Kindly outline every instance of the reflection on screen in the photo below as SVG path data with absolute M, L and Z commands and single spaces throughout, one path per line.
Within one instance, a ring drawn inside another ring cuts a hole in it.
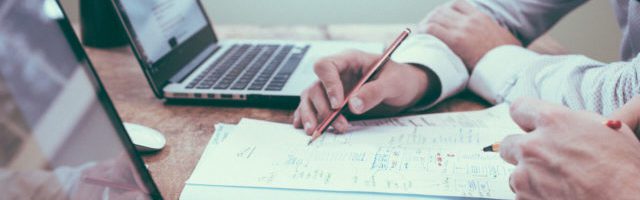
M 133 28 L 133 34 L 138 47 L 142 48 L 138 50 L 149 64 L 153 64 L 173 49 L 206 26 L 207 22 L 203 13 L 200 9 L 196 0 L 121 0 L 123 14 L 126 15 Z
M 146 199 L 148 191 L 142 183 L 106 112 L 97 98 L 95 85 L 85 69 L 84 62 L 79 62 L 58 24 L 63 16 L 55 0 L 5 0 L 0 2 L 0 64 L 0 199 L 140 199 Z

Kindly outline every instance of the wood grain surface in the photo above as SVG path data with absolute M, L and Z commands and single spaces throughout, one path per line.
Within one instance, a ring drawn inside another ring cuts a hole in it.
M 218 123 L 237 123 L 242 118 L 250 118 L 280 122 L 289 122 L 293 110 L 239 107 L 172 105 L 155 98 L 133 54 L 128 47 L 109 49 L 100 49 L 86 48 L 89 55 L 118 112 L 124 121 L 141 124 L 158 130 L 165 134 L 167 141 L 167 147 L 159 153 L 144 156 L 144 160 L 149 165 L 149 170 L 163 195 L 167 199 L 178 199 L 180 193 L 214 131 L 214 125 Z M 236 25 L 216 26 L 216 31 L 221 39 L 275 39 L 308 40 L 351 40 L 377 42 L 387 42 L 397 35 L 407 25 L 339 25 L 317 26 L 283 26 L 267 27 Z M 476 110 L 485 108 L 489 105 L 480 98 L 469 92 L 465 92 L 446 101 L 427 112 L 446 112 Z M 545 37 L 532 45 L 532 49 L 551 54 L 563 54 L 567 51 L 550 38 Z

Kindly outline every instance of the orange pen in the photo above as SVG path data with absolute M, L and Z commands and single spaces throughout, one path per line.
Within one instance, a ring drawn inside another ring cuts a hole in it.
M 402 43 L 411 33 L 411 30 L 407 28 L 407 29 L 402 32 L 392 44 L 392 45 L 388 47 L 382 56 L 365 75 L 355 86 L 350 92 L 340 105 L 339 109 L 334 110 L 331 115 L 324 119 L 320 125 L 316 127 L 308 144 L 309 145 L 319 137 L 320 137 L 339 115 L 344 108 L 345 108 L 349 101 L 362 86 L 373 78 L 382 68 L 390 59 L 390 58 L 396 50 Z

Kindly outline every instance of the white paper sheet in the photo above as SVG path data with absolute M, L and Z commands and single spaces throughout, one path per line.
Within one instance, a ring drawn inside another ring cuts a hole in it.
M 485 110 L 477 111 L 428 114 L 410 116 L 389 118 L 380 119 L 366 120 L 351 122 L 351 126 L 402 126 L 435 127 L 456 127 L 479 128 L 497 128 L 518 129 L 517 125 L 511 121 L 509 114 L 509 106 L 506 104 L 500 104 Z
M 244 195 L 245 199 L 260 199 L 268 197 L 292 197 L 284 199 L 332 199 L 343 197 L 350 199 L 439 199 L 446 196 L 493 198 L 514 198 L 508 187 L 508 176 L 513 168 L 501 160 L 497 154 L 479 152 L 486 145 L 501 140 L 505 135 L 522 133 L 508 116 L 508 106 L 502 105 L 482 111 L 423 115 L 354 122 L 350 132 L 342 135 L 326 134 L 310 146 L 306 146 L 309 137 L 288 125 L 252 120 L 244 120 L 237 126 L 222 124 L 216 125 L 216 131 L 181 195 L 181 199 L 205 199 L 215 197 L 239 197 L 238 193 L 256 195 Z

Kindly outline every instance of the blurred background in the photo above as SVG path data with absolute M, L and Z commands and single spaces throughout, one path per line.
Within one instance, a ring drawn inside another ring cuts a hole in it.
M 401 0 L 397 1 L 381 0 L 232 0 L 202 0 L 213 23 L 217 25 L 234 24 L 263 25 L 267 26 L 278 25 L 311 25 L 334 24 L 406 24 L 419 22 L 427 13 L 438 5 L 449 1 L 445 0 Z M 572 53 L 583 54 L 596 59 L 609 62 L 619 60 L 619 47 L 621 35 L 609 1 L 599 0 L 589 2 L 566 17 L 550 32 L 551 36 L 557 40 Z M 60 0 L 74 22 L 78 22 L 78 0 Z

